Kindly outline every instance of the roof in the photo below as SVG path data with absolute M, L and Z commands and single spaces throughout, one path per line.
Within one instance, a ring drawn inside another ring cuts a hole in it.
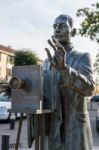
M 44 61 L 42 59 L 38 59 L 37 64 L 43 64 Z
M 15 53 L 15 50 L 10 47 L 12 46 L 6 46 L 0 45 L 0 50 L 7 52 L 14 53 Z

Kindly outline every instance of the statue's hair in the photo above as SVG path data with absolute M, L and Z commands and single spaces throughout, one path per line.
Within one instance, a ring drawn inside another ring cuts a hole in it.
M 67 18 L 72 29 L 74 22 L 71 16 L 63 14 L 62 14 L 58 16 L 55 20 L 59 18 L 66 19 L 67 21 Z

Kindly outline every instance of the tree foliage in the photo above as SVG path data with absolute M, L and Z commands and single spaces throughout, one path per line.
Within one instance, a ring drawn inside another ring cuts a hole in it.
M 14 65 L 17 66 L 28 65 L 32 65 L 37 64 L 37 62 L 39 59 L 35 53 L 33 52 L 31 51 L 33 50 L 27 49 L 21 49 L 23 50 L 19 50 L 15 52 Z
M 99 52 L 96 56 L 96 59 L 94 65 L 94 72 L 97 72 L 95 73 L 99 74 Z
M 95 42 L 99 43 L 99 2 L 96 2 L 96 4 L 92 4 L 91 7 L 92 8 L 82 8 L 77 10 L 77 17 L 83 17 L 84 19 L 82 23 L 81 22 L 81 27 L 79 29 L 79 33 L 82 37 L 83 36 L 90 38 L 92 40 L 97 41 Z

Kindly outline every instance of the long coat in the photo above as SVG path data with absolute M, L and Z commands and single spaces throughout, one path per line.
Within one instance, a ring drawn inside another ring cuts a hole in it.
M 73 49 L 68 50 L 66 54 L 66 69 L 62 70 L 58 70 L 58 71 L 52 68 L 48 60 L 45 60 L 44 67 L 44 108 L 47 108 L 54 109 L 54 111 L 53 115 L 49 118 L 48 119 L 48 124 L 49 144 L 49 150 L 92 150 L 93 144 L 91 129 L 90 125 L 89 114 L 87 108 L 87 101 L 85 97 L 87 96 L 91 96 L 93 92 L 95 83 L 94 82 L 92 76 L 92 70 L 91 59 L 89 53 L 81 53 L 76 51 L 72 48 Z

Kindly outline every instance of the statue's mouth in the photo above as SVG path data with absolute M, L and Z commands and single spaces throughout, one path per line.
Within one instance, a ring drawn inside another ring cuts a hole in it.
M 55 38 L 62 38 L 62 35 L 55 35 Z

